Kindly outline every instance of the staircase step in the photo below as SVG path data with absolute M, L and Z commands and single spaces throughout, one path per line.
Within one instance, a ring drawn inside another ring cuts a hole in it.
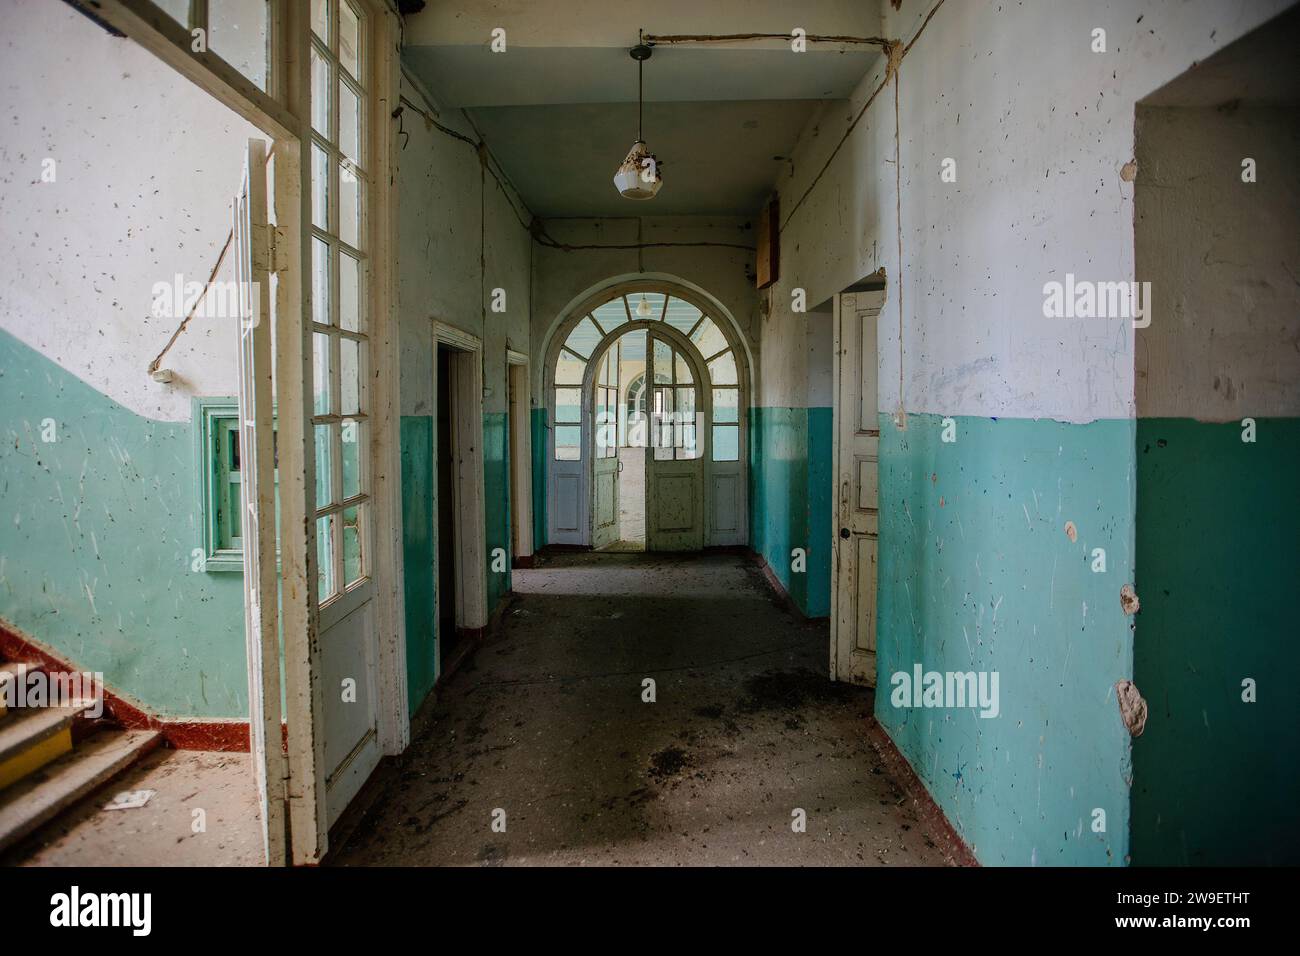
M 0 792 L 0 851 L 5 850 L 73 804 L 110 780 L 161 743 L 161 733 L 153 730 L 103 731 L 8 789 Z
M 57 758 L 72 748 L 72 726 L 77 717 L 90 708 L 91 704 L 87 702 L 53 707 L 25 709 L 10 716 L 0 728 L 0 791 L 18 781 L 31 772 Z

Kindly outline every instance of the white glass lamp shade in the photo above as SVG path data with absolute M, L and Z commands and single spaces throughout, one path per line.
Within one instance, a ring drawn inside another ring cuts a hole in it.
M 645 142 L 638 141 L 633 146 L 614 176 L 614 184 L 622 196 L 629 199 L 646 200 L 653 198 L 662 186 L 662 176 L 657 159 L 649 152 Z

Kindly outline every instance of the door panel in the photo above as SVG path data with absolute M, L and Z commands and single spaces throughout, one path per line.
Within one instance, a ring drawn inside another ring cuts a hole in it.
M 556 528 L 561 531 L 575 534 L 579 532 L 580 477 L 575 474 L 556 475 L 557 499 Z
M 327 815 L 332 824 L 362 786 L 380 757 L 377 736 L 377 713 L 374 675 L 377 664 L 374 643 L 369 637 L 374 633 L 373 601 L 367 600 L 349 611 L 347 607 L 337 608 L 347 615 L 322 631 L 322 673 L 326 695 L 324 734 L 325 750 Z
M 713 522 L 712 526 L 713 538 L 716 544 L 718 536 L 734 534 L 739 530 L 739 480 L 737 475 L 715 475 L 713 476 L 712 499 Z
M 834 543 L 831 652 L 831 678 L 874 686 L 876 678 L 876 608 L 879 516 L 878 483 L 879 425 L 877 411 L 877 321 L 883 298 L 881 293 L 842 294 L 835 298 L 835 335 L 836 439 L 835 456 L 836 494 L 836 537 Z

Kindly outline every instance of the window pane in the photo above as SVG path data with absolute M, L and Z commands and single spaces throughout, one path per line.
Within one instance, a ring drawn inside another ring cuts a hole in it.
M 330 225 L 328 214 L 328 194 L 329 162 L 325 151 L 313 143 L 312 152 L 311 185 L 312 193 L 312 221 L 319 229 L 328 230 Z
M 332 139 L 330 127 L 330 69 L 329 62 L 320 56 L 313 46 L 310 54 L 311 62 L 311 105 L 312 125 L 315 130 L 328 139 Z
M 689 303 L 677 298 L 670 298 L 665 321 L 670 325 L 684 334 L 689 334 L 701 317 L 701 311 Z
M 581 385 L 586 364 L 571 353 L 562 350 L 557 360 L 555 380 L 557 385 Z
M 732 425 L 714 425 L 712 431 L 712 457 L 714 461 L 738 461 L 738 426 Z
M 313 413 L 317 415 L 330 414 L 330 337 L 323 333 L 314 333 L 313 338 L 314 367 L 313 376 L 313 394 L 314 398 Z
M 693 384 L 693 376 L 691 373 L 689 364 L 681 353 L 674 351 L 676 382 L 679 384 L 684 383 Z
M 267 39 L 268 29 L 268 5 L 266 0 L 209 0 L 209 13 L 208 48 L 219 56 L 261 89 L 266 90 Z
M 341 500 L 347 500 L 361 493 L 362 489 L 360 451 L 365 445 L 365 423 L 346 418 L 342 424 L 341 440 L 342 462 L 342 491 Z
M 347 163 L 341 163 L 339 171 L 339 237 L 348 244 L 356 248 L 361 248 L 360 233 L 360 185 L 357 175 Z
M 340 270 L 339 279 L 339 319 L 341 328 L 352 331 L 362 331 L 359 290 L 361 263 L 345 252 L 340 252 L 339 263 Z
M 626 298 L 634 320 L 643 321 L 657 321 L 662 317 L 665 298 L 663 293 L 648 292 L 650 293 L 633 293 Z
M 338 145 L 345 156 L 360 166 L 360 103 L 357 96 L 341 77 L 338 84 L 339 106 L 339 128 Z
M 183 26 L 188 28 L 189 20 L 189 0 L 153 0 L 161 9 Z
M 363 384 L 362 380 L 365 355 L 364 344 L 351 339 L 340 337 L 341 414 L 345 416 L 363 412 L 362 404 Z
M 581 397 L 581 388 L 556 388 L 555 422 L 560 423 L 580 423 Z
M 318 571 L 318 602 L 322 603 L 335 592 L 332 553 L 333 555 L 332 540 L 333 521 L 332 516 L 325 516 L 317 519 L 317 549 Z
M 360 77 L 360 26 L 358 16 L 349 3 L 344 0 L 340 5 L 339 34 L 339 56 L 343 66 L 355 77 Z
M 329 8 L 333 0 L 311 0 L 312 4 L 311 11 L 311 24 L 313 32 L 328 44 Z
M 330 436 L 330 424 L 319 424 L 314 426 L 316 481 L 316 508 L 324 508 L 335 501 L 332 492 L 333 479 L 332 468 L 332 446 Z
M 693 460 L 699 457 L 699 450 L 697 446 L 697 426 L 693 421 L 684 421 L 679 424 L 680 446 L 676 450 L 676 459 L 681 460 Z
M 592 315 L 606 333 L 619 326 L 625 324 L 628 320 L 623 298 L 620 296 L 602 305 L 593 311 Z
M 556 425 L 555 430 L 555 454 L 556 460 L 565 461 L 575 461 L 580 460 L 580 449 L 581 427 L 577 425 Z
M 567 348 L 584 358 L 589 358 L 602 337 L 599 330 L 590 318 L 584 317 L 571 332 L 565 343 Z
M 313 321 L 322 324 L 329 324 L 331 320 L 329 307 L 330 289 L 328 268 L 329 256 L 329 245 L 317 237 L 312 238 L 312 311 Z
M 714 388 L 713 393 L 713 404 L 712 415 L 714 423 L 738 423 L 738 388 Z
M 712 384 L 717 385 L 737 385 L 737 372 L 733 354 L 729 351 L 709 363 L 709 371 Z
M 653 380 L 655 384 L 672 384 L 672 349 L 667 343 L 660 340 L 655 340 L 653 352 Z
M 728 345 L 726 338 L 716 324 L 709 318 L 705 318 L 691 338 L 701 353 L 706 359 L 716 354 Z
M 348 586 L 363 577 L 364 554 L 363 556 L 362 514 L 367 509 L 363 503 L 343 510 L 343 550 L 344 578 Z

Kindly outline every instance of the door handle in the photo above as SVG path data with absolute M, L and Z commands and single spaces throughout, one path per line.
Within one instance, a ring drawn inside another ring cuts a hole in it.
M 850 530 L 846 527 L 841 527 L 839 534 L 841 538 L 846 540 L 850 538 Z
M 622 460 L 617 460 L 617 472 L 620 473 L 622 472 L 624 464 Z

